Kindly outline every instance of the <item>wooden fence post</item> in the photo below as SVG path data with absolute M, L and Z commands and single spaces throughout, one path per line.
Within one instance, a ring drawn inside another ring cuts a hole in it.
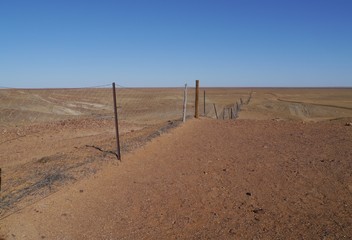
M 195 98 L 195 118 L 199 118 L 199 111 L 198 113 L 199 107 L 199 80 L 196 80 Z

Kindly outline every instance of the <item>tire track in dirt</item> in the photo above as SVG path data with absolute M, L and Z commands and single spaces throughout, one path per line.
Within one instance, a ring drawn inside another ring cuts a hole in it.
M 332 105 L 327 104 L 323 104 L 307 102 L 299 101 L 287 100 L 279 98 L 277 98 L 277 101 L 285 102 L 289 103 L 293 103 L 302 104 L 318 106 L 325 107 L 339 108 L 340 109 L 352 110 L 352 107 L 347 107 Z

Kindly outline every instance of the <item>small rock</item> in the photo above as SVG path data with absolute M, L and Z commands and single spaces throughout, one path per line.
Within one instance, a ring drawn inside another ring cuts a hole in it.
M 344 125 L 346 126 L 352 126 L 352 122 L 349 122 Z
M 79 190 L 80 193 L 83 193 L 84 190 L 80 189 L 82 190 Z
M 252 211 L 255 213 L 264 213 L 264 210 L 261 208 L 256 208 Z
M 251 196 L 251 193 L 249 192 L 246 193 L 247 196 Z

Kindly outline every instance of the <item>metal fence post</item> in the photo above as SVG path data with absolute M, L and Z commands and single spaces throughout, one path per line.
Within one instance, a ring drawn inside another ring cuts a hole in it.
M 206 94 L 204 89 L 204 116 L 206 116 Z
M 115 84 L 113 81 L 112 86 L 113 94 L 114 112 L 115 121 L 116 139 L 116 152 L 118 160 L 122 161 L 121 160 L 120 144 L 119 137 L 118 120 L 117 110 L 116 97 L 116 93 Z

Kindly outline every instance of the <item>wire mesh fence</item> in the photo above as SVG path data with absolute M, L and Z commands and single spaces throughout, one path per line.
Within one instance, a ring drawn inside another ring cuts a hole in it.
M 230 88 L 204 88 L 200 90 L 202 102 L 200 101 L 201 114 L 207 117 L 219 119 L 235 119 L 238 117 L 241 110 L 243 106 L 249 104 L 252 96 L 252 92 L 248 89 Z
M 85 88 L 49 89 L 0 89 L 0 128 L 27 125 L 37 123 L 49 122 L 73 119 L 93 118 L 94 119 L 108 119 L 113 117 L 113 105 L 112 90 L 110 84 L 97 87 Z M 116 92 L 118 113 L 120 122 L 148 125 L 182 118 L 183 102 L 183 88 L 129 88 L 117 87 Z M 214 103 L 221 113 L 224 108 L 239 104 L 244 104 L 248 102 L 250 93 L 232 89 L 214 88 L 206 88 L 200 90 L 200 111 L 201 115 L 216 118 Z M 192 116 L 194 112 L 194 88 L 188 88 L 187 95 L 187 116 Z
M 116 158 L 108 154 L 116 150 L 115 140 L 113 92 L 111 84 L 101 86 L 84 88 L 40 89 L 24 89 L 4 88 L 0 90 L 0 167 L 2 171 L 2 181 L 0 203 L 0 218 L 17 209 L 55 191 L 62 185 L 98 171 L 104 162 L 115 162 Z M 116 87 L 116 94 L 117 109 L 122 147 L 122 151 L 126 152 L 140 146 L 163 131 L 182 122 L 184 102 L 184 87 L 174 88 L 136 88 Z M 234 106 L 235 102 L 248 98 L 248 92 L 235 89 L 206 88 L 200 90 L 199 110 L 200 116 L 215 118 L 220 116 L 228 106 Z M 195 88 L 187 88 L 186 118 L 193 118 L 195 110 Z M 220 110 L 216 115 L 214 106 Z
M 2 171 L 2 177 L 0 203 L 0 218 L 40 198 L 48 195 L 54 192 L 62 185 L 93 173 L 101 168 L 102 163 L 108 161 L 117 163 L 109 153 L 116 150 L 115 144 L 113 92 L 110 84 L 101 86 L 85 88 L 44 89 L 26 89 L 4 88 L 0 90 L 0 167 Z M 129 88 L 117 87 L 116 92 L 117 108 L 123 151 L 129 151 L 141 145 L 174 122 L 182 120 L 183 98 L 184 87 L 176 88 Z M 191 115 L 192 107 L 188 107 L 188 115 Z
M 117 88 L 117 98 L 119 121 L 126 122 L 149 124 L 153 124 L 173 120 L 177 120 L 182 118 L 183 104 L 183 88 L 155 88 L 151 89 L 133 88 Z M 191 109 L 189 109 L 187 114 L 191 115 Z
M 97 119 L 113 117 L 113 104 L 112 91 L 109 85 L 97 88 L 55 89 L 0 89 L 0 126 L 4 127 L 21 126 L 36 123 L 56 121 L 71 119 L 88 118 L 95 118 Z M 119 119 L 130 122 L 148 124 L 159 122 L 172 119 L 177 119 L 182 117 L 183 98 L 183 88 L 126 88 L 118 87 L 116 90 L 117 104 Z M 188 108 L 188 115 L 192 111 Z

